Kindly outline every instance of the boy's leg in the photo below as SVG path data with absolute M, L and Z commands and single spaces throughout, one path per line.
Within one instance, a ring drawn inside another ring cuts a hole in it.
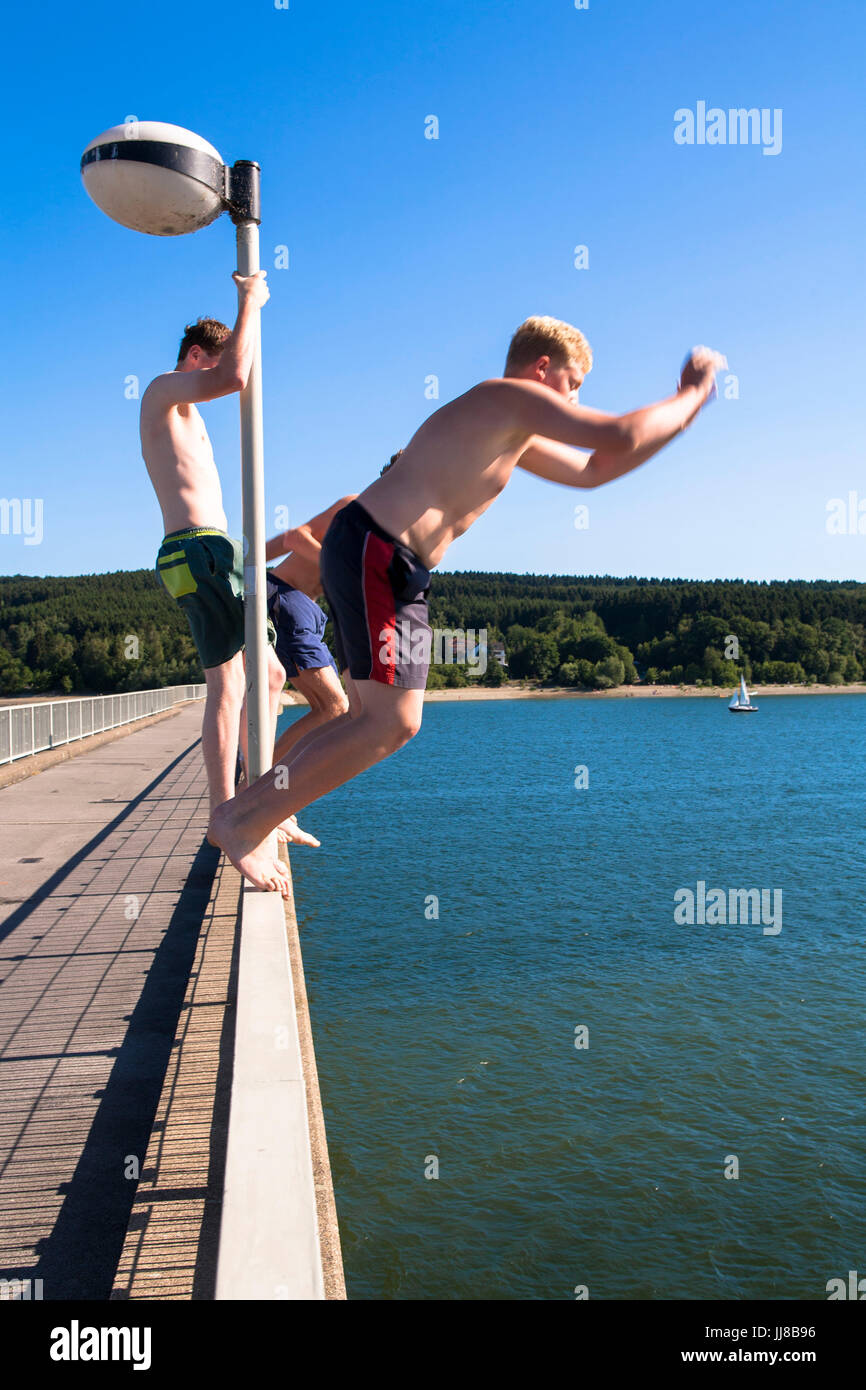
M 310 707 L 308 713 L 293 722 L 281 735 L 274 748 L 274 764 L 285 761 L 289 753 L 302 738 L 314 729 L 347 713 L 350 705 L 332 665 L 317 669 L 300 670 L 290 679 L 292 684 L 306 699 Z
M 347 711 L 324 724 L 320 724 L 309 731 L 293 746 L 288 755 L 274 761 L 275 766 L 279 763 L 288 770 L 296 758 L 326 732 L 332 732 L 335 727 L 360 714 L 361 704 L 357 686 L 346 669 L 342 674 L 349 706 Z
M 273 748 L 276 735 L 276 726 L 279 715 L 281 694 L 285 686 L 286 673 L 273 648 L 269 643 L 267 650 L 267 673 L 269 693 L 268 703 L 270 727 L 265 733 L 265 747 Z M 248 735 L 246 714 L 247 708 L 246 692 L 244 691 L 240 722 L 239 743 L 244 772 L 248 765 L 248 754 L 247 739 Z M 246 672 L 245 654 L 243 654 L 244 672 Z
M 220 845 L 237 869 L 249 877 L 248 860 L 255 849 L 281 821 L 402 747 L 417 731 L 421 723 L 424 693 L 367 680 L 354 682 L 360 707 L 356 715 L 340 718 L 314 730 L 297 746 L 288 764 L 281 764 L 214 812 L 209 833 L 211 840 Z
M 283 770 L 281 777 L 286 778 L 289 774 L 289 769 L 294 760 L 325 733 L 333 731 L 335 727 L 343 723 L 359 713 L 361 708 L 356 686 L 347 670 L 342 673 L 348 698 L 349 707 L 347 711 L 334 717 L 325 723 L 319 724 L 303 735 L 287 754 L 279 759 L 275 757 L 274 766 L 280 765 Z M 299 830 L 293 814 L 290 818 L 301 836 L 307 833 Z M 282 821 L 281 827 L 287 823 Z M 319 844 L 318 840 L 313 843 Z
M 210 820 L 207 838 L 211 844 L 217 845 L 210 828 L 218 807 L 235 797 L 235 775 L 240 725 L 240 714 L 244 703 L 245 679 L 242 653 L 238 652 L 231 660 L 220 666 L 205 668 L 207 694 L 202 729 L 202 748 L 208 780 L 210 800 Z M 255 886 L 268 891 L 279 891 L 286 899 L 290 891 L 290 881 L 285 868 L 277 856 L 275 839 L 270 841 L 266 835 L 258 844 L 250 847 L 246 861 L 245 875 Z
M 267 746 L 273 747 L 280 705 L 280 697 L 285 684 L 285 670 L 276 655 L 273 648 L 268 646 L 269 711 L 269 728 L 266 733 Z M 319 847 L 322 842 L 299 827 L 294 815 L 277 828 L 277 842 Z M 234 789 L 235 793 L 247 784 L 248 751 L 247 700 L 245 692 L 240 715 L 239 742 L 242 768 L 240 781 Z
M 349 708 L 346 712 L 328 720 L 326 724 L 318 724 L 296 742 L 284 758 L 274 758 L 274 766 L 281 765 L 288 775 L 293 762 L 323 734 L 332 733 L 336 727 L 361 713 L 361 704 L 356 685 L 346 669 L 343 673 L 343 680 L 349 700 Z
M 286 672 L 274 649 L 268 646 L 268 667 L 270 706 L 270 746 L 273 750 L 276 736 L 276 730 L 280 709 L 280 698 L 285 686 Z M 321 842 L 298 825 L 295 816 L 291 816 L 277 828 L 278 841 L 312 847 L 319 847 Z
M 343 681 L 349 704 L 348 714 L 353 717 L 359 713 L 361 709 L 360 698 L 356 682 L 351 676 L 348 669 L 345 669 L 342 674 Z
M 219 805 L 234 795 L 235 773 L 237 755 L 240 712 L 244 697 L 244 676 L 242 659 L 239 653 L 220 666 L 205 668 L 206 700 L 202 729 L 202 749 L 208 782 L 211 812 Z
M 269 715 L 270 719 L 269 742 L 268 746 L 273 749 L 276 736 L 276 729 L 280 708 L 280 698 L 286 682 L 286 672 L 279 660 L 273 647 L 269 645 L 268 650 Z

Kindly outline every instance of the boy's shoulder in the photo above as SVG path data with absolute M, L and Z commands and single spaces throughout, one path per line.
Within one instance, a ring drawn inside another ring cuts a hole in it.
M 548 389 L 538 383 L 521 378 L 509 377 L 491 377 L 483 380 L 470 389 L 461 399 L 466 400 L 474 396 L 479 400 L 494 400 L 500 404 L 507 400 L 516 400 L 544 392 Z
M 141 396 L 141 407 L 144 408 L 146 402 L 150 405 L 157 405 L 166 390 L 167 382 L 178 374 L 172 371 L 158 374 L 148 384 Z
M 491 377 L 478 383 L 453 403 L 475 414 L 488 416 L 499 427 L 519 424 L 528 401 L 534 397 L 546 395 L 547 389 L 535 382 L 511 377 Z

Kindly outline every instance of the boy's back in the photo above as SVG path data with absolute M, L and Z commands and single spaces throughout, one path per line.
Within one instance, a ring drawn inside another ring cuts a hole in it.
M 494 404 L 489 387 L 500 383 L 484 383 L 439 409 L 421 426 L 404 450 L 398 464 L 368 487 L 357 499 L 381 526 L 411 548 L 430 569 L 436 566 L 446 549 L 492 502 L 506 484 L 526 440 L 517 436 Z

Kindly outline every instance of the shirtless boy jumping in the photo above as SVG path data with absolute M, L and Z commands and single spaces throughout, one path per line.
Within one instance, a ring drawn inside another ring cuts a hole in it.
M 259 847 L 270 830 L 282 820 L 402 747 L 420 728 L 431 641 L 426 602 L 431 569 L 440 563 L 451 541 L 465 532 L 503 490 L 516 466 L 550 481 L 573 487 L 596 487 L 624 475 L 649 459 L 692 423 L 715 389 L 715 373 L 726 365 L 724 357 L 706 348 L 695 348 L 685 364 L 674 396 L 619 417 L 579 405 L 578 392 L 593 361 L 589 347 L 579 330 L 552 318 L 529 318 L 511 341 L 503 378 L 484 381 L 431 415 L 408 443 L 399 462 L 335 516 L 322 547 L 321 576 L 334 621 L 338 658 L 345 675 L 351 711 L 297 741 L 287 762 L 288 778 L 267 774 L 212 814 L 210 835 L 247 879 L 261 887 L 274 886 L 270 863 Z
M 197 405 L 244 389 L 252 363 L 254 314 L 269 298 L 264 271 L 249 277 L 233 276 L 238 290 L 238 313 L 233 331 L 214 319 L 200 319 L 185 330 L 175 370 L 156 377 L 142 396 L 140 425 L 142 453 L 161 508 L 166 534 L 157 558 L 157 572 L 165 587 L 185 611 L 205 673 L 207 692 L 202 731 L 202 749 L 208 781 L 211 812 L 233 795 L 240 713 L 244 689 L 243 546 L 228 535 L 220 484 L 211 444 Z M 284 866 L 266 849 L 264 836 L 256 857 L 259 885 L 275 889 L 288 883 Z M 273 740 L 280 693 L 286 676 L 270 646 L 268 665 Z M 288 839 L 304 838 L 293 821 L 281 828 Z

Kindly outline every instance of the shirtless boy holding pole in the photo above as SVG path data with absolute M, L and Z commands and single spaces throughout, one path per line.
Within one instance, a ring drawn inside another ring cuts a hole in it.
M 157 572 L 162 582 L 186 613 L 205 674 L 207 691 L 202 730 L 202 748 L 207 776 L 211 811 L 233 796 L 240 717 L 245 691 L 242 544 L 228 535 L 220 484 L 212 447 L 197 405 L 244 389 L 253 357 L 255 314 L 269 298 L 264 271 L 248 277 L 233 276 L 238 291 L 238 312 L 233 331 L 214 319 L 201 319 L 186 328 L 175 369 L 155 378 L 142 396 L 140 425 L 142 453 L 162 511 L 166 535 L 157 557 Z M 288 881 L 284 867 L 266 848 L 264 836 L 256 857 L 260 886 L 284 889 Z M 268 672 L 273 743 L 280 694 L 286 675 L 269 645 Z M 302 838 L 293 820 L 280 827 L 286 839 Z
M 321 577 L 334 622 L 338 660 L 346 680 L 350 713 L 312 731 L 296 743 L 280 777 L 269 773 L 213 812 L 208 835 L 251 882 L 266 889 L 274 886 L 269 857 L 260 848 L 269 831 L 287 817 L 404 746 L 420 728 L 430 649 L 426 599 L 432 570 L 449 547 L 491 504 L 518 467 L 566 487 L 595 487 L 612 481 L 646 462 L 692 423 L 715 389 L 715 373 L 726 366 L 725 358 L 705 347 L 696 348 L 687 359 L 675 395 L 619 417 L 579 405 L 578 392 L 592 363 L 591 350 L 579 330 L 552 318 L 532 318 L 523 323 L 512 339 L 503 377 L 482 382 L 429 417 L 405 447 L 398 466 L 385 473 L 335 516 L 322 545 Z M 410 639 L 398 654 L 394 638 L 397 631 Z

